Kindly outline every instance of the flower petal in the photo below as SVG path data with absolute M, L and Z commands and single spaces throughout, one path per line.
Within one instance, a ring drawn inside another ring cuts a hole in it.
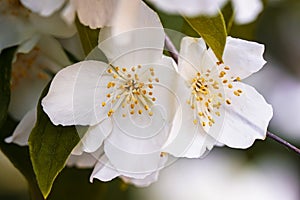
M 264 45 L 258 43 L 230 37 L 227 37 L 227 39 L 223 57 L 223 60 L 226 66 L 227 65 L 232 69 L 227 72 L 229 76 L 235 77 L 239 77 L 243 79 L 247 77 L 261 69 L 266 62 L 263 57 L 264 49 Z
M 232 87 L 239 89 L 243 91 L 240 96 L 235 96 L 232 90 L 228 89 L 225 94 L 227 98 L 231 99 L 231 105 L 224 105 L 225 109 L 223 125 L 220 133 L 215 135 L 211 134 L 216 140 L 230 147 L 237 148 L 247 148 L 251 146 L 256 139 L 265 139 L 268 124 L 273 114 L 272 107 L 266 103 L 265 99 L 252 87 L 243 83 L 235 82 Z
M 122 175 L 133 178 L 142 179 L 149 175 L 160 168 L 161 159 L 165 159 L 160 156 L 161 148 L 167 137 L 169 128 L 165 126 L 158 132 L 149 132 L 150 134 L 146 135 L 142 131 L 140 135 L 135 135 L 131 132 L 127 133 L 117 127 L 114 127 L 113 131 L 109 137 L 105 140 L 104 145 L 104 149 L 105 153 L 110 161 L 113 165 Z M 144 131 L 149 129 L 149 127 L 144 129 Z
M 218 11 L 223 5 L 226 1 L 224 0 L 217 0 L 213 1 L 207 0 L 187 0 L 183 2 L 182 0 L 162 0 L 164 1 L 158 0 L 147 0 L 151 2 L 152 2 L 155 6 L 164 11 L 168 13 L 185 15 L 183 16 L 195 17 L 199 15 L 212 15 L 217 14 Z
M 42 105 L 44 110 L 48 115 L 53 123 L 57 125 L 60 124 L 65 126 L 70 125 L 95 125 L 107 117 L 107 109 L 101 107 L 101 103 L 105 97 L 102 89 L 106 86 L 101 86 L 99 82 L 103 79 L 101 77 L 107 66 L 107 64 L 97 61 L 83 61 L 65 68 L 57 73 L 52 82 L 47 96 L 42 101 Z
M 111 24 L 111 19 L 114 13 L 115 7 L 117 7 L 117 5 L 118 1 L 114 0 L 84 0 L 86 1 L 78 0 L 70 0 L 77 11 L 78 17 L 81 23 L 93 29 L 100 28 L 104 27 L 102 26 L 107 26 Z
M 103 148 L 99 148 L 96 152 L 90 153 L 84 153 L 80 155 L 70 155 L 70 156 L 67 162 L 67 166 L 71 167 L 74 166 L 78 167 L 79 168 L 89 168 L 94 167 L 100 157 L 103 153 Z
M 0 18 L 0 26 L 6 28 L 1 28 L 0 31 L 0 52 L 5 48 L 20 44 L 25 41 L 27 40 L 34 35 L 35 31 L 32 25 L 25 19 L 10 15 L 2 15 L 1 13 Z
M 179 72 L 186 80 L 190 81 L 194 77 L 197 72 L 206 73 L 206 70 L 211 68 L 216 65 L 216 64 L 213 59 L 215 57 L 211 57 L 208 52 L 206 45 L 203 39 L 201 38 L 184 37 L 181 42 L 180 49 L 180 54 L 178 63 Z M 215 61 L 217 61 L 216 58 Z
M 246 1 L 236 0 L 232 0 L 235 11 L 235 22 L 238 24 L 244 24 L 249 23 L 256 19 L 258 15 L 263 9 L 263 4 L 261 0 L 250 0 Z
M 121 175 L 120 174 L 116 169 L 115 171 L 115 169 L 109 161 L 105 154 L 98 160 L 98 161 L 90 177 L 90 182 L 93 182 L 93 179 L 96 178 L 100 180 L 105 182 L 110 181 L 115 178 Z
M 41 1 L 33 0 L 20 0 L 23 5 L 32 11 L 37 13 L 45 17 L 49 17 L 51 15 L 56 11 L 64 4 L 65 0 L 45 0 Z
M 164 43 L 165 34 L 157 14 L 148 7 L 143 3 L 141 3 L 139 12 L 136 17 L 138 21 L 128 32 L 124 32 L 118 35 L 113 35 L 111 28 L 105 28 L 101 29 L 99 36 L 99 43 L 98 47 L 102 50 L 110 62 L 117 66 L 128 67 L 135 66 L 141 64 L 147 63 L 151 63 L 156 60 L 161 59 Z M 125 42 L 119 42 L 121 41 L 127 41 Z
M 33 24 L 33 25 L 38 32 L 50 35 L 61 38 L 67 38 L 73 36 L 76 32 L 76 28 L 74 24 L 70 25 L 67 24 L 61 17 L 59 13 L 56 13 L 46 18 L 33 13 L 32 12 L 29 16 L 30 23 Z
M 31 132 L 35 125 L 36 121 L 36 109 L 32 109 L 25 115 L 14 131 L 12 136 L 9 137 L 5 139 L 5 142 L 10 143 L 12 142 L 22 146 L 28 145 L 28 139 Z
M 80 142 L 82 143 L 82 148 L 84 152 L 89 152 L 87 153 L 95 152 L 102 144 L 105 138 L 109 135 L 112 130 L 112 128 L 113 126 L 110 118 L 107 118 L 98 124 L 94 126 L 89 127 L 88 130 L 83 137 Z

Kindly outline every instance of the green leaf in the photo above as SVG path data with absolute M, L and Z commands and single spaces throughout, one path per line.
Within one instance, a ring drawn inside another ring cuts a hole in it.
M 75 21 L 78 33 L 79 33 L 79 35 L 83 49 L 86 56 L 98 45 L 98 40 L 99 30 L 101 29 L 91 29 L 87 26 L 85 26 L 79 22 L 78 18 L 76 18 L 76 21 Z
M 58 126 L 53 125 L 47 115 L 43 111 L 41 104 L 41 100 L 45 95 L 48 91 L 48 87 L 43 92 L 38 105 L 37 117 L 37 121 L 35 126 L 29 138 L 29 144 L 30 156 L 39 187 L 42 193 L 45 198 L 49 195 L 53 183 L 55 179 L 64 167 L 67 160 L 72 150 L 76 146 L 80 139 L 75 127 L 73 126 L 68 127 Z
M 10 100 L 10 86 L 12 62 L 14 56 L 15 50 L 16 52 L 17 47 L 10 47 L 12 48 L 5 49 L 1 52 L 0 57 L 0 126 L 1 128 L 3 124 L 6 119 Z
M 185 19 L 193 28 L 205 41 L 208 46 L 212 49 L 219 61 L 222 61 L 222 57 L 226 42 L 227 33 L 226 28 L 226 26 L 222 13 L 219 12 L 216 16 L 213 17 L 201 16 L 193 18 L 189 18 L 185 17 Z

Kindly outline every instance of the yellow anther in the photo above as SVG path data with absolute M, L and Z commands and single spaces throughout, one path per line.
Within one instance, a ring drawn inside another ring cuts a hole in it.
M 113 76 L 114 79 L 118 78 L 118 76 L 119 75 L 115 74 Z
M 126 117 L 126 114 L 122 114 L 122 117 Z
M 147 105 L 145 105 L 144 108 L 145 110 L 149 110 L 149 106 Z
M 120 67 L 116 66 L 115 69 L 117 71 L 121 70 L 120 69 Z
M 111 94 L 108 94 L 106 95 L 108 99 L 109 98 L 111 97 Z
M 112 73 L 112 69 L 110 67 L 107 71 L 108 73 Z
M 102 102 L 102 106 L 103 108 L 106 104 L 106 102 Z
M 224 77 L 226 74 L 226 72 L 225 71 L 221 71 L 219 75 L 220 78 Z
M 119 98 L 122 96 L 118 95 L 116 97 L 117 99 L 121 99 Z
M 132 116 L 134 114 L 134 110 L 131 110 L 130 113 Z
M 205 127 L 206 125 L 206 123 L 204 122 L 202 122 L 202 126 Z
M 237 90 L 238 93 L 242 93 L 242 90 L 240 89 Z
M 194 118 L 193 122 L 195 125 L 199 122 L 195 119 Z
M 225 66 L 224 69 L 226 70 L 230 70 L 230 67 L 229 66 Z
M 135 68 L 135 67 L 132 67 L 131 69 L 134 73 L 136 69 Z
M 148 92 L 146 90 L 142 90 L 142 92 L 144 95 Z
M 130 78 L 131 78 L 131 74 L 127 74 L 127 77 Z
M 235 94 L 233 95 L 240 96 L 240 93 L 237 91 L 232 92 Z
M 210 127 L 211 126 L 214 124 L 211 122 L 208 123 Z
M 222 94 L 220 93 L 218 93 L 218 95 L 221 99 L 222 98 Z
M 206 107 L 209 107 L 209 102 L 206 101 L 205 104 Z
M 112 109 L 110 109 L 107 114 L 109 118 L 114 112 L 114 110 Z
M 229 81 L 225 79 L 226 80 L 223 80 L 224 85 L 225 84 Z
M 220 112 L 219 113 L 218 111 L 214 113 L 218 116 L 220 116 Z
M 228 88 L 231 88 L 229 89 L 233 88 L 233 85 L 232 84 L 228 84 Z
M 142 110 L 138 110 L 138 114 L 142 114 Z
M 126 68 L 122 68 L 122 71 L 125 72 L 128 70 Z
M 152 67 L 148 69 L 152 72 L 154 71 L 154 68 L 153 69 Z
M 228 99 L 227 98 L 226 102 L 229 106 L 231 103 L 232 102 Z
M 153 72 L 151 72 L 151 76 L 155 76 L 155 73 Z
M 151 89 L 154 87 L 152 86 L 154 85 L 150 84 L 147 86 Z
M 154 79 L 156 80 L 154 81 L 159 82 L 159 79 L 157 78 Z
M 236 77 L 235 81 L 236 80 L 237 81 L 241 81 L 241 78 L 240 77 Z
M 197 72 L 197 76 L 200 77 L 201 75 L 201 73 L 199 72 Z
M 138 104 L 138 100 L 134 100 L 134 103 L 137 104 Z
M 135 106 L 136 105 L 132 104 L 130 105 L 131 109 L 134 109 Z
M 203 112 L 199 112 L 198 114 L 200 117 L 204 116 L 204 113 Z
M 153 116 L 153 112 L 150 111 L 148 114 L 150 115 L 148 116 Z
M 139 70 L 141 67 L 141 65 L 138 65 Z

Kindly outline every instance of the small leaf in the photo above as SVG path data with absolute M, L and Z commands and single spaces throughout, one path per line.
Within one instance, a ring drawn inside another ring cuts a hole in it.
M 98 45 L 98 41 L 99 29 L 91 29 L 87 26 L 85 26 L 79 22 L 78 18 L 76 18 L 76 21 L 75 21 L 78 33 L 79 33 L 79 35 L 83 49 L 86 56 Z
M 212 49 L 219 61 L 222 61 L 222 57 L 226 42 L 227 33 L 226 30 L 226 26 L 222 13 L 219 12 L 216 16 L 213 17 L 201 16 L 194 18 L 189 18 L 185 17 L 185 19 L 194 29 L 205 41 L 208 46 Z
M 40 189 L 42 193 L 45 198 L 49 195 L 53 183 L 55 179 L 64 167 L 67 160 L 71 152 L 76 145 L 79 141 L 79 136 L 74 126 L 70 127 L 57 126 L 53 125 L 47 115 L 43 111 L 40 101 L 38 107 L 37 116 L 37 121 L 35 126 L 29 138 L 29 145 L 30 155 L 34 171 L 36 175 L 37 181 Z M 45 95 L 48 91 L 47 87 L 43 92 L 43 93 L 40 99 L 41 100 Z
M 12 48 L 5 49 L 1 52 L 0 57 L 0 126 L 1 128 L 3 124 L 6 119 L 10 100 L 10 85 L 11 75 L 12 61 L 14 56 L 15 50 L 16 52 L 17 47 L 10 47 Z

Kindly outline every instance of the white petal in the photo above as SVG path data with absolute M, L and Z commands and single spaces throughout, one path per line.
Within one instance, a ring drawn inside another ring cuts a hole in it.
M 109 161 L 105 154 L 98 160 L 98 161 L 90 177 L 90 182 L 93 182 L 93 179 L 96 178 L 102 181 L 106 181 L 104 182 L 110 181 L 115 178 L 119 176 L 120 176 L 120 174 L 112 165 Z
M 29 53 L 36 45 L 40 39 L 41 35 L 39 34 L 34 34 L 31 38 L 25 41 L 21 44 L 20 45 L 17 50 L 17 53 Z
M 267 130 L 268 124 L 273 114 L 272 107 L 266 103 L 265 99 L 252 87 L 245 84 L 236 82 L 237 83 L 233 83 L 233 88 L 240 89 L 244 92 L 238 97 L 233 94 L 233 90 L 227 89 L 226 93 L 226 97 L 231 99 L 231 105 L 225 105 L 225 111 L 223 124 L 222 129 L 220 133 L 212 136 L 218 141 L 230 147 L 237 148 L 248 148 L 254 143 L 255 139 L 265 139 Z
M 27 70 L 29 71 L 25 71 L 26 76 L 18 81 L 20 82 L 14 86 L 11 92 L 11 100 L 9 106 L 9 113 L 13 118 L 17 120 L 21 120 L 28 111 L 36 107 L 38 101 L 42 91 L 48 83 L 51 77 L 47 76 L 39 77 L 39 74 L 34 72 L 35 71 Z M 35 66 L 31 67 L 35 69 Z M 20 69 L 23 70 L 24 72 L 24 69 Z
M 171 154 L 176 157 L 198 158 L 204 155 L 207 150 L 211 150 L 216 141 L 212 138 L 198 125 L 193 124 L 194 119 L 192 111 L 194 111 L 188 106 L 183 104 L 182 110 L 182 114 L 178 112 L 174 122 L 174 126 L 171 131 L 168 140 L 164 146 L 163 151 Z
M 36 121 L 36 109 L 32 109 L 27 113 L 18 125 L 14 131 L 12 136 L 9 137 L 5 139 L 5 142 L 10 143 L 12 142 L 22 146 L 28 145 L 28 139 L 31 132 L 35 125 Z
M 114 127 L 113 131 L 109 137 L 105 140 L 104 147 L 105 154 L 106 154 L 110 161 L 119 172 L 123 175 L 129 177 L 140 179 L 144 178 L 160 168 L 160 164 L 163 159 L 160 155 L 162 146 L 167 137 L 168 131 L 168 127 L 164 127 L 161 131 L 156 133 L 152 131 L 148 136 L 141 132 L 141 135 L 132 135 L 132 133 L 128 133 L 124 132 L 116 127 Z M 148 127 L 143 130 L 149 129 Z
M 48 94 L 42 101 L 43 108 L 55 125 L 61 124 L 62 125 L 95 125 L 107 117 L 107 113 L 106 108 L 102 108 L 101 103 L 105 97 L 103 87 L 99 85 L 102 79 L 102 73 L 107 69 L 107 64 L 97 61 L 83 61 L 65 68 L 57 73 L 52 82 Z
M 34 35 L 35 31 L 33 27 L 29 22 L 24 19 L 16 17 L 17 16 L 7 15 L 2 15 L 1 13 L 0 18 L 0 26 L 6 28 L 1 28 L 0 31 L 0 52 L 5 48 L 20 44 L 25 41 L 29 39 L 30 37 Z
M 93 29 L 98 28 L 112 24 L 111 23 L 111 19 L 113 15 L 118 2 L 119 1 L 113 0 L 84 0 L 86 1 L 78 0 L 71 0 L 74 6 L 77 11 L 78 17 L 81 23 Z
M 59 13 L 56 13 L 50 16 L 45 18 L 33 13 L 31 13 L 29 17 L 30 23 L 33 24 L 36 30 L 41 33 L 53 35 L 53 36 L 61 38 L 67 38 L 73 36 L 76 32 L 76 28 L 74 24 L 70 25 L 66 24 L 62 18 L 61 18 Z
M 184 16 L 194 17 L 200 15 L 213 15 L 217 14 L 218 11 L 223 5 L 226 0 L 213 0 L 215 1 L 207 0 L 184 0 L 186 1 L 178 0 L 162 0 L 164 1 L 158 0 L 148 0 L 148 1 L 152 2 L 155 6 L 164 11 L 168 13 L 186 15 Z
M 67 166 L 72 167 L 70 166 L 75 166 L 79 168 L 89 168 L 94 167 L 100 157 L 103 153 L 103 148 L 99 148 L 96 152 L 90 153 L 84 153 L 80 155 L 70 155 L 70 156 L 67 162 Z
M 153 61 L 161 58 L 162 52 L 164 45 L 164 41 L 165 35 L 162 26 L 156 13 L 154 12 L 148 7 L 143 3 L 141 3 L 139 12 L 136 17 L 139 19 L 138 21 L 130 31 L 117 35 L 112 35 L 112 29 L 108 28 L 101 29 L 99 36 L 99 47 L 104 53 L 107 57 L 109 61 L 115 65 L 124 67 L 147 63 L 151 63 Z M 127 42 L 119 42 L 121 41 L 129 41 Z
M 207 50 L 206 45 L 203 39 L 200 38 L 184 37 L 181 42 L 180 49 L 180 54 L 178 63 L 179 73 L 188 81 L 190 81 L 195 76 L 197 72 L 206 73 L 206 70 L 211 68 L 216 65 L 216 62 L 217 60 L 210 56 Z
M 256 19 L 258 15 L 263 9 L 263 4 L 261 0 L 249 0 L 245 1 L 239 0 L 232 0 L 235 11 L 235 22 L 239 24 L 244 24 L 249 23 Z
M 133 184 L 136 186 L 142 187 L 146 187 L 153 183 L 154 181 L 155 183 L 158 179 L 159 174 L 160 170 L 158 170 L 154 172 L 142 179 L 131 178 L 123 176 L 121 176 L 122 180 L 126 183 Z M 166 162 L 167 160 L 167 156 L 163 161 L 162 159 L 162 164 L 159 166 L 163 166 Z
M 63 10 L 61 12 L 61 16 L 62 18 L 69 26 L 74 23 L 74 22 L 76 15 L 76 11 L 73 3 L 71 2 L 73 1 L 69 1 L 66 6 L 64 6 Z
M 54 13 L 56 11 L 64 4 L 65 0 L 45 0 L 41 1 L 37 0 L 20 0 L 23 5 L 32 11 L 37 13 L 43 16 L 48 17 Z
M 135 28 L 138 22 L 139 18 L 138 18 L 140 10 L 141 10 L 141 6 L 145 7 L 141 0 L 129 0 L 131 1 L 125 0 L 119 0 L 112 22 L 112 35 L 117 35 L 123 32 L 126 32 L 131 30 L 131 29 Z M 130 41 L 119 41 L 125 43 Z
M 266 62 L 263 57 L 264 49 L 264 45 L 257 43 L 235 38 L 227 37 L 226 45 L 225 48 L 223 58 L 225 65 L 227 65 L 232 69 L 226 73 L 230 74 L 233 77 L 238 77 L 242 78 L 242 79 L 247 77 L 261 69 Z
M 104 120 L 98 124 L 94 126 L 89 127 L 87 132 L 85 134 L 81 140 L 82 146 L 84 152 L 95 152 L 102 144 L 105 138 L 109 135 L 112 130 L 112 123 L 110 118 Z

